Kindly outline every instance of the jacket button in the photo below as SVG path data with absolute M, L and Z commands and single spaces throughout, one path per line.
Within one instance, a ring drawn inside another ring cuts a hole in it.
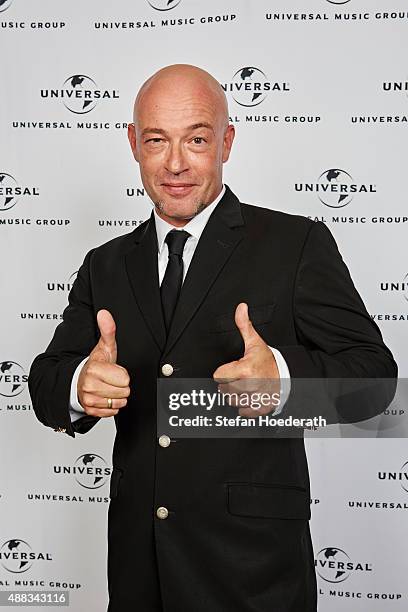
M 170 364 L 164 364 L 161 369 L 162 374 L 165 376 L 171 376 L 173 373 L 174 369 L 172 365 Z
M 156 514 L 159 519 L 166 519 L 168 516 L 168 512 L 167 508 L 163 507 L 159 507 L 156 511 Z
M 164 448 L 166 448 L 170 445 L 171 441 L 170 437 L 166 435 L 161 435 L 159 438 L 159 445 Z

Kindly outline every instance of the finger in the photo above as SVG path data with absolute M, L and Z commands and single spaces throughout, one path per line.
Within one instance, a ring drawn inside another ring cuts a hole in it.
M 245 370 L 240 370 L 242 377 L 235 380 L 230 381 L 221 383 L 218 386 L 220 392 L 225 393 L 242 394 L 244 393 L 248 395 L 255 393 L 264 391 L 264 387 L 259 383 L 258 379 L 244 378 Z
M 122 399 L 130 396 L 130 389 L 129 385 L 125 387 L 118 387 L 118 386 L 109 384 L 99 378 L 95 378 L 94 376 L 86 376 L 81 386 L 78 387 L 81 393 L 89 393 L 93 395 L 97 395 L 99 397 L 109 397 L 118 399 Z
M 240 409 L 239 415 L 244 416 L 257 416 L 260 414 L 266 414 L 271 411 L 274 407 L 271 402 L 267 403 L 267 402 L 260 404 L 257 395 L 252 396 L 250 393 L 241 393 L 228 391 L 220 391 L 223 395 L 224 401 L 226 401 L 229 405 Z
M 119 411 L 119 409 L 114 410 L 97 408 L 95 407 L 86 407 L 85 410 L 87 415 L 96 417 L 101 418 L 112 417 L 117 415 Z
M 124 388 L 129 386 L 130 382 L 130 378 L 126 369 L 116 364 L 103 363 L 98 361 L 90 360 L 88 364 L 84 386 L 91 385 L 95 388 L 99 388 L 99 383 L 103 383 L 115 387 L 120 387 Z
M 223 394 L 223 402 L 230 406 L 237 407 L 238 403 L 238 396 L 235 394 L 233 394 L 222 392 Z
M 97 384 L 89 384 L 88 385 L 86 381 L 83 386 L 79 390 L 80 393 L 84 395 L 86 394 L 95 396 L 100 398 L 123 399 L 128 398 L 130 394 L 130 387 L 119 387 L 103 383 L 99 381 L 96 381 Z
M 92 408 L 101 409 L 109 411 L 116 411 L 126 406 L 127 404 L 127 398 L 117 399 L 113 399 L 109 396 L 103 397 L 87 393 L 84 393 L 81 397 L 81 404 L 85 408 Z M 113 400 L 111 407 L 108 407 L 108 397 Z
M 226 364 L 224 364 L 218 367 L 213 374 L 213 378 L 216 382 L 223 383 L 227 383 L 232 382 L 239 379 L 243 377 L 246 370 L 245 366 L 241 365 L 240 360 L 236 360 Z
M 103 309 L 98 311 L 97 315 L 97 319 L 100 335 L 100 341 L 102 341 L 104 349 L 108 354 L 110 363 L 116 363 L 117 356 L 116 333 L 116 325 L 111 313 L 107 310 Z
M 264 406 L 258 408 L 242 407 L 238 408 L 238 415 L 249 418 L 252 417 L 256 417 L 266 415 L 274 412 L 275 408 L 276 407 L 272 406 L 272 405 L 268 407 Z
M 235 322 L 241 334 L 245 347 L 245 352 L 249 349 L 253 342 L 258 340 L 259 336 L 252 324 L 248 312 L 248 306 L 245 302 L 238 304 L 235 313 Z

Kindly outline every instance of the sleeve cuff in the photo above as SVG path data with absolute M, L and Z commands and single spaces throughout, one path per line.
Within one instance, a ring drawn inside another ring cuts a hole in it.
M 80 372 L 85 362 L 87 361 L 88 357 L 87 357 L 81 361 L 77 367 L 72 378 L 70 393 L 70 401 L 69 410 L 71 422 L 73 422 L 80 418 L 84 415 L 85 411 L 81 404 L 79 403 L 77 395 L 77 385 Z
M 275 416 L 281 413 L 286 402 L 290 394 L 291 386 L 290 374 L 288 366 L 285 360 L 280 351 L 275 348 L 269 346 L 269 347 L 273 354 L 275 359 L 280 379 L 280 402 L 273 414 Z

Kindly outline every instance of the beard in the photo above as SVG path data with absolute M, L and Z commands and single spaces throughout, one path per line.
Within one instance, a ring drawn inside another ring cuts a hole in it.
M 188 216 L 187 217 L 181 214 L 179 215 L 171 215 L 175 218 L 180 219 L 192 219 L 205 209 L 209 204 L 201 201 L 196 201 L 198 202 L 194 202 L 194 208 L 193 213 Z M 154 202 L 154 206 L 157 212 L 169 216 L 166 210 L 166 204 L 163 200 Z

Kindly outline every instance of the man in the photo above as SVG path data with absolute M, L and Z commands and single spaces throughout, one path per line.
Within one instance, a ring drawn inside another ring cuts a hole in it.
M 189 65 L 173 65 L 156 72 L 141 88 L 135 102 L 134 123 L 129 125 L 129 141 L 146 190 L 155 207 L 150 219 L 132 232 L 88 252 L 69 296 L 69 304 L 48 348 L 32 365 L 29 382 L 35 412 L 41 422 L 71 436 L 88 431 L 101 418 L 115 417 L 117 431 L 114 446 L 109 508 L 108 557 L 109 612 L 164 610 L 168 612 L 267 612 L 315 612 L 316 592 L 313 554 L 309 530 L 310 506 L 309 481 L 303 439 L 190 439 L 165 436 L 156 426 L 156 390 L 158 378 L 212 378 L 225 383 L 253 379 L 275 380 L 283 388 L 283 377 L 395 377 L 396 365 L 360 298 L 327 227 L 307 219 L 240 203 L 230 189 L 222 184 L 222 167 L 230 155 L 235 129 L 229 122 L 226 98 L 217 81 L 205 71 Z

